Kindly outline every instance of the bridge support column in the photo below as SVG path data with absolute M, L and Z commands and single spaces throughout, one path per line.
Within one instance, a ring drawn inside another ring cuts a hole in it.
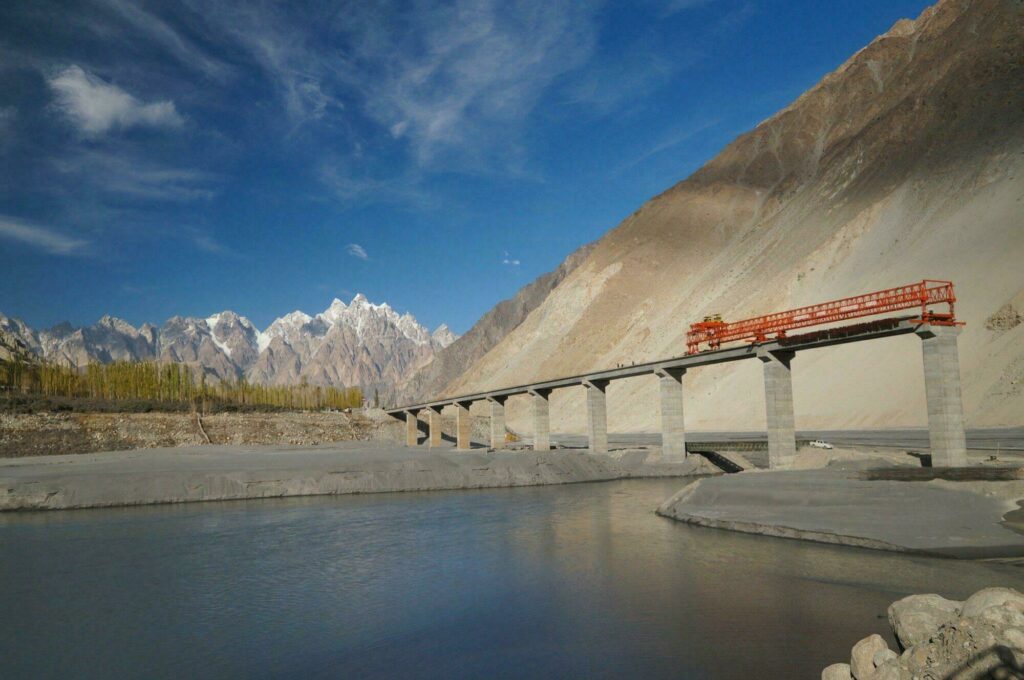
M 960 378 L 957 337 L 961 331 L 958 327 L 925 325 L 915 331 L 922 341 L 922 347 L 932 465 L 936 467 L 959 467 L 967 465 L 966 444 Z
M 442 440 L 441 407 L 430 407 L 426 409 L 428 413 L 429 436 L 428 439 L 430 448 L 440 447 Z
M 594 454 L 606 454 L 608 450 L 606 391 L 609 380 L 593 380 L 582 383 L 586 389 L 588 424 L 588 438 L 590 451 Z
M 491 447 L 496 450 L 504 449 L 506 436 L 505 413 L 505 402 L 508 397 L 489 397 L 490 407 L 490 437 Z
M 792 392 L 791 361 L 795 353 L 791 351 L 780 351 L 770 352 L 758 350 L 758 358 L 763 362 L 766 405 L 767 431 L 769 462 L 769 469 L 774 469 L 791 460 L 796 454 L 794 409 Z
M 683 391 L 683 378 L 687 369 L 680 368 L 658 369 L 662 434 L 662 460 L 670 462 L 679 462 L 686 459 L 686 439 L 684 422 Z
M 551 449 L 550 440 L 549 399 L 551 389 L 537 389 L 529 391 L 533 402 L 532 406 L 533 412 L 533 446 L 535 451 L 546 451 Z
M 457 414 L 457 442 L 456 447 L 461 450 L 467 450 L 471 449 L 471 415 L 469 409 L 471 402 L 456 402 Z
M 406 425 L 406 445 L 411 447 L 418 446 L 418 421 L 417 414 L 412 411 L 405 411 Z

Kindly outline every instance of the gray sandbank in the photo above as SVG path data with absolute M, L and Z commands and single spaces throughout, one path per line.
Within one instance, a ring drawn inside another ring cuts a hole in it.
M 943 481 L 918 482 L 866 480 L 855 468 L 834 467 L 816 470 L 782 471 L 748 473 L 698 480 L 683 488 L 657 510 L 661 515 L 693 524 L 751 533 L 871 548 L 969 558 L 1024 556 L 1024 536 L 1002 525 L 1003 516 L 1016 507 L 1015 499 L 1024 498 L 1024 481 L 954 483 Z
M 624 451 L 606 455 L 561 450 L 538 452 L 406 448 L 383 442 L 346 442 L 315 446 L 207 446 L 0 459 L 0 510 L 64 509 L 314 495 L 505 487 L 597 481 L 654 476 L 682 476 L 709 472 L 707 464 L 695 457 L 683 463 L 660 463 L 658 452 Z

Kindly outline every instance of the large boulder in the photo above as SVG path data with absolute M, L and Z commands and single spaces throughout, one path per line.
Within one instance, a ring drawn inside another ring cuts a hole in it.
M 942 626 L 956 621 L 963 603 L 946 599 L 936 594 L 921 594 L 909 596 L 893 603 L 888 609 L 888 620 L 901 648 L 906 649 L 912 646 L 929 640 Z
M 981 614 L 984 610 L 994 606 L 1009 605 L 1024 611 L 1024 595 L 1014 589 L 999 587 L 994 587 L 980 590 L 965 601 L 960 614 L 965 618 L 972 618 Z
M 888 646 L 882 637 L 876 633 L 856 643 L 852 650 L 850 667 L 852 676 L 857 680 L 867 680 L 875 674 L 874 658 L 877 653 L 888 650 Z
M 1024 680 L 1024 595 L 1009 588 L 990 588 L 977 593 L 963 603 L 947 600 L 937 595 L 916 595 L 896 602 L 889 609 L 889 620 L 905 651 L 899 656 L 889 650 L 880 635 L 873 635 L 860 641 L 853 648 L 849 672 L 854 680 L 979 680 L 984 677 L 999 680 Z M 825 670 L 822 680 L 846 680 L 844 664 L 836 664 Z
M 822 671 L 821 680 L 852 680 L 851 670 L 849 664 L 843 663 L 837 663 L 827 667 Z

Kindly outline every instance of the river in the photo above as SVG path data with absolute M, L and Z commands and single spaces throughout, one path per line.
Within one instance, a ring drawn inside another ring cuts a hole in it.
M 655 507 L 684 483 L 680 480 L 639 480 L 481 491 L 384 494 L 0 515 L 0 661 L 4 678 L 79 677 L 111 678 L 531 677 L 818 678 L 824 665 L 847 659 L 852 644 L 874 631 L 888 635 L 884 612 L 891 601 L 912 592 L 937 592 L 959 599 L 989 584 L 1024 588 L 1024 569 L 1007 565 L 916 557 L 694 528 L 652 514 Z

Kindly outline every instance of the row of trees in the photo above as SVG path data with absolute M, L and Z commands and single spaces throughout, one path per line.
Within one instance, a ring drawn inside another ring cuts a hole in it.
M 189 366 L 173 363 L 120 361 L 107 364 L 91 363 L 83 370 L 45 362 L 15 361 L 0 362 L 0 388 L 8 391 L 49 396 L 111 400 L 146 400 L 177 403 L 205 404 L 209 402 L 253 406 L 264 406 L 302 410 L 338 409 L 362 406 L 363 397 L 359 388 L 340 388 L 303 385 L 295 386 L 268 386 L 248 383 L 244 380 L 208 382 L 204 373 L 197 380 Z

